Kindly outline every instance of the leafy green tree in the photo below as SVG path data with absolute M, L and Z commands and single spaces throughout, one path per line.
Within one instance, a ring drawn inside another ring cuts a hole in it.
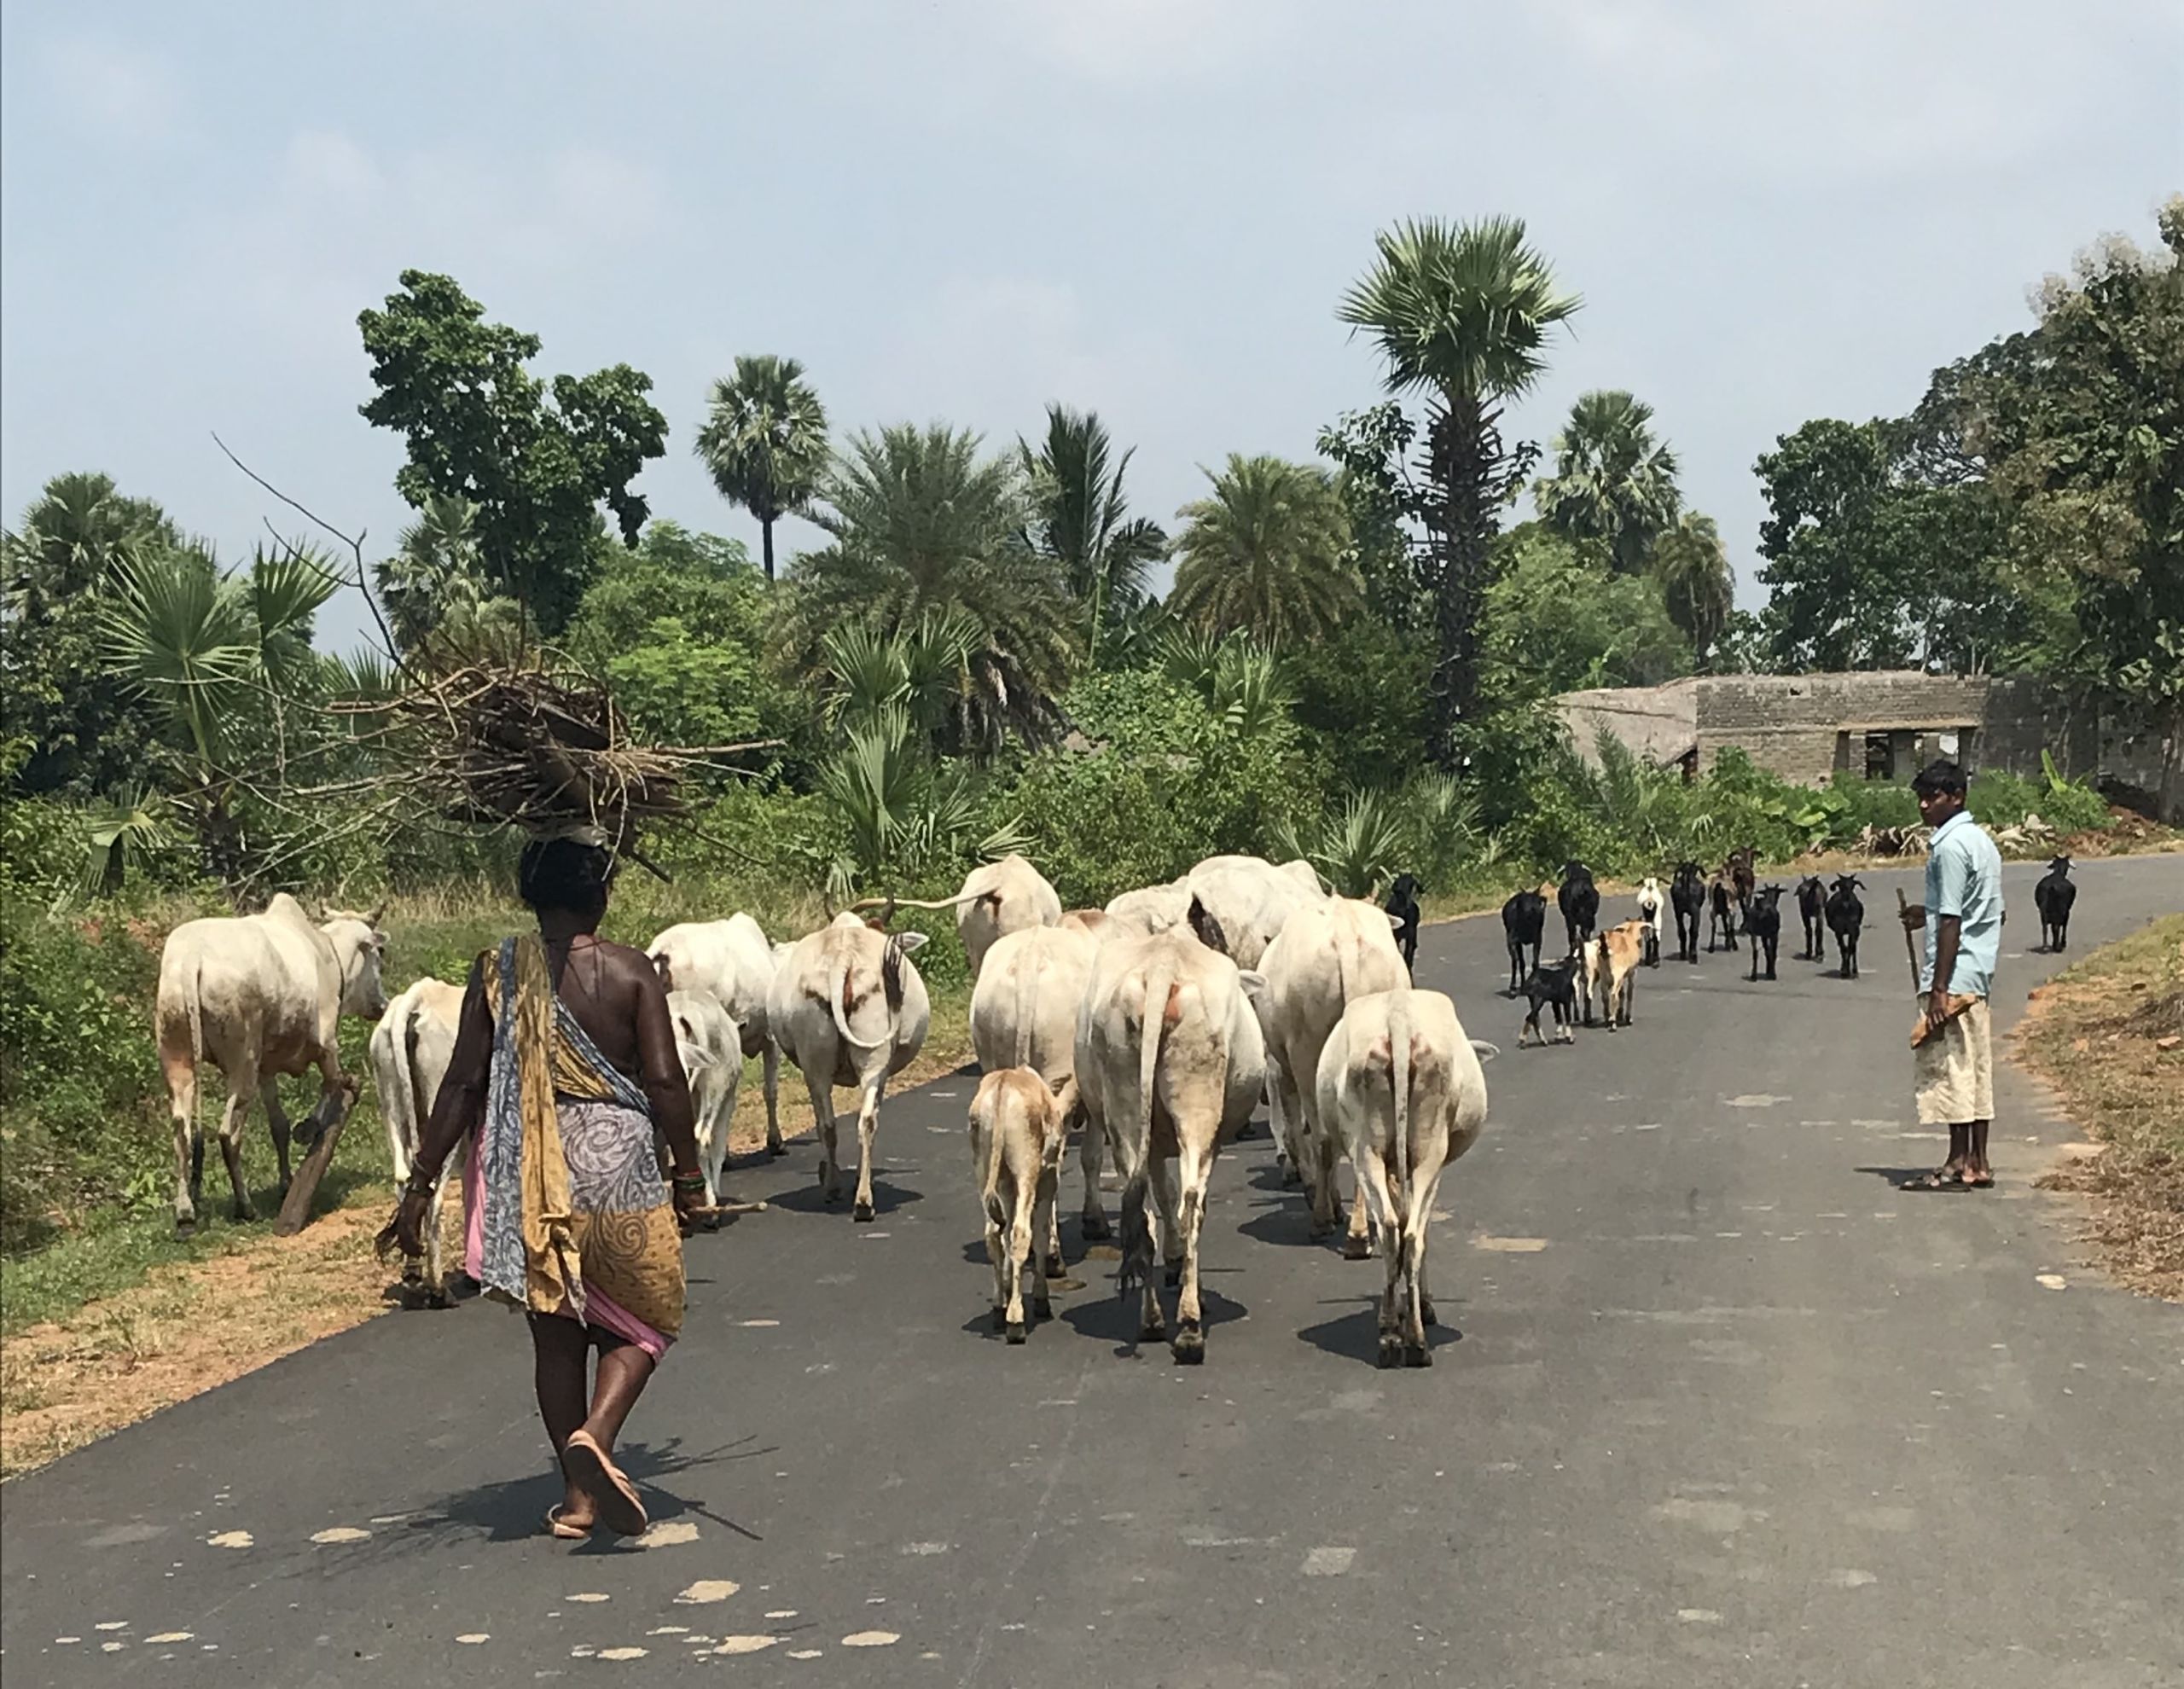
M 1529 448 L 1507 449 L 1500 431 L 1501 406 L 1529 389 L 1542 373 L 1546 338 L 1580 308 L 1577 296 L 1560 291 L 1547 261 L 1525 242 L 1521 220 L 1494 218 L 1461 226 L 1434 219 L 1405 222 L 1377 236 L 1377 261 L 1342 299 L 1339 318 L 1373 336 L 1386 363 L 1385 385 L 1396 397 L 1420 392 L 1428 401 L 1425 449 L 1410 514 L 1426 530 L 1419 572 L 1435 612 L 1436 659 L 1430 696 L 1432 752 L 1442 768 L 1454 770 L 1461 757 L 1458 728 L 1478 713 L 1479 701 L 1478 622 L 1500 514 L 1529 473 L 1533 456 Z
M 738 356 L 734 375 L 714 382 L 706 422 L 693 445 L 723 498 L 748 510 L 760 524 L 764 576 L 769 582 L 775 578 L 774 527 L 781 515 L 802 511 L 816 492 L 828 461 L 828 424 L 823 406 L 796 359 L 764 354 Z
M 1652 432 L 1653 408 L 1623 391 L 1594 391 L 1579 396 L 1563 432 L 1554 440 L 1555 472 L 1536 482 L 1533 493 L 1542 521 L 1565 537 L 1603 543 L 1618 573 L 1632 575 L 1642 570 L 1656 541 L 1676 521 L 1682 505 L 1675 456 Z
M 649 523 L 635 549 L 613 548 L 562 641 L 572 658 L 607 681 L 637 734 L 653 742 L 693 747 L 726 746 L 760 738 L 799 739 L 807 728 L 808 704 L 785 690 L 767 662 L 766 594 L 762 579 L 741 543 L 659 518 Z
M 1696 512 L 1685 511 L 1653 543 L 1647 561 L 1647 572 L 1660 587 L 1668 613 L 1689 641 L 1694 660 L 1703 667 L 1724 632 L 1734 606 L 1734 578 L 1715 520 Z
M 22 743 L 26 753 L 9 784 L 19 793 L 65 792 L 79 799 L 114 790 L 137 778 L 163 719 L 148 699 L 115 686 L 103 670 L 102 618 L 123 566 L 178 543 L 180 536 L 155 502 L 125 496 L 104 474 L 72 473 L 51 479 L 0 545 L 0 738 Z
M 1087 607 L 1086 650 L 1096 662 L 1104 653 L 1110 622 L 1127 616 L 1144 601 L 1152 566 L 1166 553 L 1167 537 L 1156 522 L 1129 515 L 1124 479 L 1135 448 L 1115 454 L 1112 439 L 1095 412 L 1077 412 L 1058 403 L 1048 405 L 1047 437 L 1037 449 L 1019 440 L 1020 463 L 1030 490 L 1032 519 L 1030 543 L 1058 565 L 1066 586 Z
M 792 563 L 781 630 L 792 659 L 807 672 L 818 666 L 824 634 L 848 619 L 862 618 L 882 631 L 909 629 L 930 612 L 967 617 L 979 630 L 962 672 L 944 750 L 991 752 L 1012 734 L 1035 739 L 1050 731 L 1057 720 L 1052 699 L 1066 682 L 1077 654 L 1072 600 L 1054 564 L 1025 543 L 1030 506 L 1023 477 L 1014 458 L 980 456 L 979 436 L 938 423 L 922 428 L 906 424 L 857 434 L 828 474 L 813 517 L 834 543 Z
M 1296 721 L 1316 740 L 1332 778 L 1350 788 L 1399 784 L 1424 766 L 1426 726 L 1426 689 L 1433 656 L 1429 644 L 1414 634 L 1369 615 L 1353 618 L 1330 636 L 1285 652 L 1283 660 L 1296 685 Z
M 1182 508 L 1185 525 L 1175 542 L 1177 572 L 1167 607 L 1175 617 L 1199 624 L 1217 636 L 1246 630 L 1266 643 L 1278 645 L 1317 638 L 1339 625 L 1360 601 L 1361 585 L 1347 556 L 1347 511 L 1332 479 L 1321 469 L 1269 456 L 1231 454 L 1222 473 L 1208 473 L 1212 495 Z
M 524 368 L 542 345 L 537 336 L 485 320 L 483 309 L 450 277 L 410 270 L 381 311 L 366 310 L 357 319 L 378 396 L 359 407 L 366 421 L 405 436 L 408 459 L 395 478 L 398 491 L 421 510 L 433 496 L 465 498 L 476 507 L 472 525 L 485 578 L 497 592 L 515 598 L 549 636 L 564 629 L 601 562 L 595 521 L 602 502 L 614 513 L 624 544 L 635 545 L 647 515 L 647 502 L 629 486 L 645 464 L 665 453 L 665 420 L 648 398 L 651 379 L 624 363 L 584 376 L 556 375 L 548 386 Z
M 1687 641 L 1670 618 L 1658 583 L 1650 577 L 1616 574 L 1603 546 L 1576 544 L 1537 522 L 1524 524 L 1496 540 L 1496 566 L 1481 620 L 1481 642 L 1494 696 L 1506 704 L 1521 703 L 1581 688 L 1656 684 L 1688 671 L 1692 656 Z
M 1819 420 L 1782 437 L 1757 466 L 1769 506 L 1758 548 L 1767 561 L 1759 576 L 1771 593 L 1762 618 L 1769 659 L 1786 670 L 1886 668 L 1916 664 L 1977 672 L 2010 659 L 2023 645 L 2025 618 L 2003 565 L 2004 513 L 1984 483 L 1920 484 L 1907 468 L 1902 425 Z
M 451 667 L 477 657 L 520 649 L 527 627 L 517 601 L 496 594 L 487 578 L 476 535 L 477 506 L 458 496 L 430 495 L 417 520 L 401 531 L 398 553 L 374 566 L 375 583 L 397 648 L 409 665 L 430 670 Z

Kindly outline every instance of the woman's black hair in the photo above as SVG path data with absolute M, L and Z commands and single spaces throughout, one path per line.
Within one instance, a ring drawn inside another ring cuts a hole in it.
M 568 837 L 531 841 L 524 848 L 519 861 L 518 887 L 521 900 L 535 911 L 560 910 L 590 913 L 605 907 L 615 867 L 612 855 L 603 847 Z

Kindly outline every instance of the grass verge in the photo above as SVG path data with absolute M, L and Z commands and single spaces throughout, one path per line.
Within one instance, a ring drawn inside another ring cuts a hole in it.
M 2091 1204 L 2089 1233 L 2115 1276 L 2140 1292 L 2184 1303 L 2184 916 L 2169 916 L 2123 940 L 2095 951 L 2037 990 L 2017 1036 L 2019 1055 L 2054 1089 L 2065 1109 L 2098 1151 L 2079 1154 L 2042 1179 L 2042 1187 L 2082 1193 Z

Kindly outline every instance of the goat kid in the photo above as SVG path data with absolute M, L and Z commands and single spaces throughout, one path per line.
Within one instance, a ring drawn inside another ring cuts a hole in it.
M 1784 888 L 1777 884 L 1756 891 L 1746 911 L 1745 929 L 1751 943 L 1751 966 L 1749 979 L 1756 982 L 1760 977 L 1760 958 L 1763 949 L 1765 958 L 1765 978 L 1770 981 L 1777 979 L 1776 964 L 1781 920 L 1779 904 Z

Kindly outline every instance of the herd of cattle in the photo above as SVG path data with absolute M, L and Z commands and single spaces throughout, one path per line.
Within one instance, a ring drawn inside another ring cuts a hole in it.
M 1141 1291 L 1144 1337 L 1168 1335 L 1151 1272 L 1157 1246 L 1177 1304 L 1172 1348 L 1179 1361 L 1203 1358 L 1199 1245 L 1215 1154 L 1268 1101 L 1288 1180 L 1306 1186 L 1316 1238 L 1337 1225 L 1339 1163 L 1354 1170 L 1345 1253 L 1387 1262 L 1380 1317 L 1381 1364 L 1429 1364 L 1426 1241 L 1441 1170 L 1477 1141 L 1488 1107 L 1481 1055 L 1447 996 L 1411 985 L 1419 916 L 1414 880 L 1399 879 L 1386 906 L 1329 894 L 1310 863 L 1217 856 L 1170 884 L 1124 893 L 1101 909 L 1068 910 L 1032 864 L 1015 855 L 973 871 L 951 907 L 973 976 L 970 1036 L 985 1076 L 969 1110 L 973 1158 L 994 1276 L 993 1320 L 1014 1343 L 1025 1337 L 1023 1277 L 1032 1268 L 1032 1315 L 1050 1313 L 1048 1280 L 1061 1272 L 1058 1183 L 1069 1133 L 1079 1132 L 1084 1239 L 1109 1236 L 1099 1180 L 1106 1159 L 1121 1179 L 1122 1287 Z M 376 917 L 340 913 L 315 924 L 285 895 L 259 915 L 192 921 L 175 929 L 162 955 L 155 1027 L 175 1126 L 177 1226 L 193 1227 L 203 1179 L 195 1088 L 208 1059 L 229 1082 L 220 1137 L 239 1219 L 253 1214 L 239 1153 L 251 1100 L 264 1098 L 285 1190 L 292 1132 L 273 1081 L 316 1070 L 322 1083 L 310 1130 L 322 1132 L 357 1090 L 340 1070 L 335 1030 L 342 1014 L 375 1019 L 369 1059 L 398 1180 L 408 1166 L 452 1053 L 462 989 L 429 978 L 386 1000 Z M 929 998 L 912 958 L 926 937 L 847 911 L 793 943 L 774 943 L 749 914 L 668 927 L 647 949 L 665 987 L 693 1097 L 709 1199 L 717 1204 L 745 1059 L 762 1061 L 769 1154 L 781 1154 L 777 1076 L 784 1056 L 804 1075 L 814 1108 L 825 1198 L 841 1195 L 835 1088 L 856 1092 L 859 1158 L 852 1215 L 874 1218 L 874 1139 L 886 1081 L 915 1059 L 928 1030 Z M 1696 961 L 1699 921 L 1710 918 L 1706 947 L 1750 940 L 1752 978 L 1774 977 L 1781 887 L 1757 887 L 1749 850 L 1709 878 L 1692 862 L 1638 890 L 1639 918 L 1596 932 L 1600 893 L 1583 863 L 1503 906 L 1512 994 L 1531 1002 L 1519 1044 L 1537 1036 L 1543 1007 L 1566 1042 L 1575 1018 L 1629 1025 L 1636 970 L 1660 961 L 1663 916 L 1673 914 L 1679 958 Z M 1824 926 L 1852 978 L 1863 913 L 1855 875 L 1798 886 L 1807 957 L 1819 959 Z M 1543 966 L 1538 956 L 1550 897 L 1565 920 L 1569 954 Z M 421 1290 L 444 1299 L 437 1209 Z

